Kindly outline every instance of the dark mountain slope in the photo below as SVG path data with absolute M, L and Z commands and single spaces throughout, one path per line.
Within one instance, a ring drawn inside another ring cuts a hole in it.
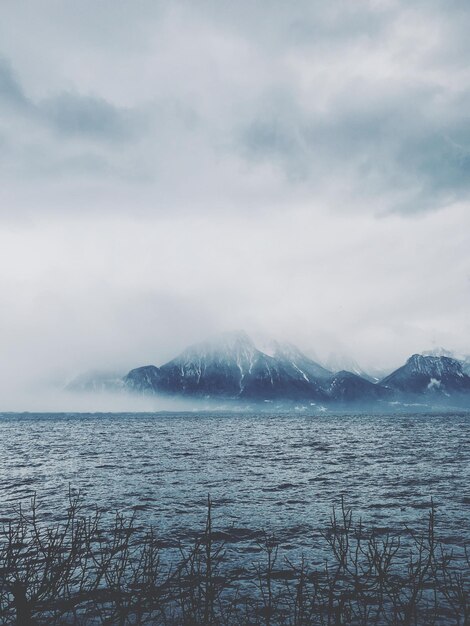
M 303 356 L 305 368 L 309 367 L 309 374 L 300 369 L 297 365 L 286 357 L 279 356 L 270 356 L 257 349 L 251 339 L 244 332 L 224 334 L 212 340 L 191 346 L 177 357 L 159 368 L 151 367 L 133 369 L 125 378 L 125 384 L 135 389 L 171 394 L 234 397 L 256 399 L 286 398 L 325 399 L 327 396 L 320 383 L 312 374 L 315 364 L 312 360 L 310 365 L 307 358 L 298 351 L 297 357 Z
M 353 373 L 346 371 L 340 371 L 332 377 L 328 390 L 328 394 L 332 400 L 340 402 L 363 402 L 367 403 L 386 398 L 390 396 L 390 391 L 381 385 L 373 383 Z
M 408 359 L 406 363 L 381 381 L 382 385 L 403 393 L 412 394 L 421 394 L 436 393 L 445 394 L 470 392 L 470 377 L 465 373 L 461 362 L 445 356 L 424 356 L 415 354 Z

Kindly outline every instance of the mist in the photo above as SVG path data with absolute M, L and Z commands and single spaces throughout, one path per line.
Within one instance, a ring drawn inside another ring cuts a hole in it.
M 94 404 L 59 392 L 76 376 L 93 368 L 125 372 L 144 364 L 162 365 L 190 344 L 223 331 L 239 329 L 289 341 L 322 362 L 333 352 L 356 359 L 365 370 L 393 369 L 414 353 L 440 346 L 465 354 L 470 354 L 470 166 L 468 42 L 469 9 L 464 2 L 360 1 L 353 6 L 337 0 L 330 3 L 273 3 L 268 16 L 259 3 L 108 3 L 26 3 L 28 11 L 9 1 L 0 8 L 0 334 L 0 390 L 3 410 L 93 410 Z M 155 410 L 154 400 L 139 399 L 131 410 Z M 114 400 L 102 397 L 95 410 L 113 410 Z

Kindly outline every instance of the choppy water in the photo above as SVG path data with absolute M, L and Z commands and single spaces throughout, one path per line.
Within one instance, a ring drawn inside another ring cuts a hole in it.
M 30 415 L 0 415 L 0 517 L 6 517 L 12 504 L 37 492 L 48 520 L 57 517 L 65 510 L 68 485 L 83 490 L 87 502 L 109 511 L 136 508 L 140 520 L 153 523 L 165 539 L 184 539 L 203 526 L 205 500 L 209 491 L 214 501 L 214 525 L 241 549 L 249 551 L 250 542 L 262 528 L 275 532 L 285 549 L 297 551 L 308 545 L 326 523 L 332 507 L 344 495 L 346 502 L 368 525 L 395 530 L 406 524 L 416 526 L 424 519 L 432 497 L 437 507 L 439 532 L 447 543 L 459 545 L 470 538 L 470 415 L 329 416 L 177 415 L 84 414 Z

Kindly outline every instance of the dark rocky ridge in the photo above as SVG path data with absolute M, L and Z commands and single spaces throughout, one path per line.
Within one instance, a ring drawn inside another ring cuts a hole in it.
M 295 345 L 274 343 L 272 356 L 260 351 L 245 333 L 225 334 L 215 340 L 194 345 L 174 359 L 159 368 L 152 366 L 141 367 L 130 371 L 123 380 L 127 388 L 141 392 L 210 397 L 219 397 L 253 400 L 300 400 L 318 402 L 336 401 L 340 402 L 375 401 L 390 395 L 390 391 L 359 376 L 348 372 L 334 374 L 305 355 Z
M 470 393 L 470 377 L 465 373 L 462 362 L 446 356 L 426 356 L 415 354 L 409 358 L 405 364 L 382 380 L 382 384 L 399 392 L 410 394 L 434 394 L 449 395 L 457 393 Z
M 190 347 L 174 359 L 159 368 L 148 366 L 131 370 L 124 379 L 125 385 L 131 389 L 159 393 L 199 396 L 212 396 L 232 398 L 261 399 L 298 399 L 327 400 L 327 395 L 321 381 L 332 374 L 297 350 L 291 352 L 289 357 L 279 351 L 273 356 L 268 355 L 257 349 L 251 339 L 244 333 L 223 335 L 215 340 L 201 343 Z
M 222 334 L 214 339 L 190 346 L 175 358 L 161 366 L 149 365 L 133 369 L 121 379 L 77 379 L 68 386 L 73 390 L 97 391 L 106 389 L 178 397 L 256 401 L 294 401 L 318 403 L 351 403 L 369 405 L 379 402 L 414 401 L 418 398 L 444 403 L 454 399 L 462 399 L 466 407 L 470 402 L 470 378 L 462 361 L 446 356 L 414 355 L 402 366 L 377 383 L 350 371 L 331 372 L 301 352 L 295 345 L 273 342 L 268 353 L 260 350 L 244 332 Z
M 330 399 L 340 402 L 358 402 L 356 401 L 371 402 L 388 398 L 392 396 L 391 390 L 379 384 L 375 383 L 351 372 L 345 371 L 340 371 L 333 376 L 329 383 L 328 394 Z

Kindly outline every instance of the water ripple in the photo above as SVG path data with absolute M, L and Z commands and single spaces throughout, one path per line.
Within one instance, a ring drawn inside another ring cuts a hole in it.
M 388 531 L 415 525 L 424 519 L 432 497 L 437 507 L 438 527 L 446 543 L 470 538 L 468 508 L 470 501 L 470 415 L 371 416 L 264 416 L 119 414 L 113 415 L 27 415 L 0 415 L 0 471 L 1 517 L 7 519 L 14 501 L 39 493 L 43 512 L 55 520 L 64 510 L 68 484 L 84 492 L 87 502 L 111 513 L 118 509 L 137 512 L 139 523 L 151 523 L 158 528 L 162 542 L 171 545 L 172 537 L 190 537 L 203 526 L 205 497 L 209 491 L 214 501 L 214 521 L 221 538 L 239 544 L 247 541 L 246 550 L 264 528 L 281 537 L 291 550 L 302 549 L 317 529 L 326 526 L 333 507 L 343 494 L 347 502 L 366 523 Z

